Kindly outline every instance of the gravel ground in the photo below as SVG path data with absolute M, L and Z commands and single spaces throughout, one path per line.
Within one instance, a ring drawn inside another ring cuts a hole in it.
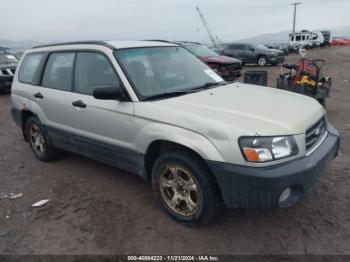
M 224 210 L 211 224 L 197 228 L 188 228 L 174 222 L 160 209 L 153 197 L 151 186 L 136 176 L 83 157 L 67 153 L 63 158 L 56 162 L 44 163 L 35 159 L 10 116 L 10 97 L 7 93 L 0 95 L 0 192 L 11 193 L 22 193 L 23 197 L 16 199 L 0 199 L 0 254 L 214 254 L 350 254 L 350 169 L 348 165 L 350 161 L 350 47 L 342 47 L 310 52 L 309 56 L 328 60 L 324 71 L 333 77 L 333 95 L 328 101 L 328 117 L 340 132 L 342 137 L 341 153 L 321 178 L 314 191 L 310 193 L 304 201 L 288 209 L 267 211 L 263 213 L 252 210 Z M 270 85 L 275 86 L 274 80 L 281 67 L 267 67 Z M 31 208 L 34 202 L 47 198 L 52 200 L 42 208 Z M 298 56 L 288 56 L 287 62 L 297 61 Z M 245 70 L 257 70 L 253 66 Z

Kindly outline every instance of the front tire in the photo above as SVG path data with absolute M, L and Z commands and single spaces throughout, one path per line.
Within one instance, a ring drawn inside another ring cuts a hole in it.
M 154 194 L 167 214 L 176 221 L 184 224 L 190 226 L 200 225 L 205 223 L 214 218 L 218 211 L 220 206 L 220 202 L 219 191 L 210 171 L 200 159 L 192 153 L 185 151 L 173 152 L 162 154 L 156 161 L 152 173 L 152 182 Z
M 53 146 L 47 133 L 45 129 L 37 118 L 33 116 L 28 119 L 25 126 L 25 133 L 30 146 L 32 151 L 36 157 L 40 160 L 45 161 L 50 161 L 55 160 L 59 157 L 61 152 Z

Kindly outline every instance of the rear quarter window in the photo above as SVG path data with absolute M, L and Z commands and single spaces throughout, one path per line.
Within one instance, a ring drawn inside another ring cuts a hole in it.
M 43 57 L 43 54 L 35 53 L 30 53 L 25 56 L 22 63 L 21 64 L 18 77 L 19 81 L 25 83 L 32 83 L 33 81 L 39 66 Z

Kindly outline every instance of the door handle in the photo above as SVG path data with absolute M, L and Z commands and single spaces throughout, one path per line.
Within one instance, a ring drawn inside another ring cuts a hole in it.
M 85 108 L 86 108 L 87 105 L 81 100 L 78 100 L 73 102 L 72 101 L 72 105 L 76 107 Z
M 39 92 L 33 95 L 34 97 L 39 99 L 43 99 L 45 97 L 42 95 L 43 94 Z

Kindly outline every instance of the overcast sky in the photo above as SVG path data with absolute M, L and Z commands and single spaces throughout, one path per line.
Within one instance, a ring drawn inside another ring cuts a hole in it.
M 208 39 L 194 6 L 199 6 L 206 18 L 214 34 L 224 41 L 230 41 L 249 37 L 264 33 L 269 33 L 292 29 L 292 7 L 289 0 L 0 0 L 1 17 L 0 30 L 0 39 L 19 40 L 58 41 L 90 39 L 121 39 L 159 39 L 205 41 Z M 350 0 L 300 0 L 304 3 L 298 7 L 297 29 L 316 29 L 350 25 Z

